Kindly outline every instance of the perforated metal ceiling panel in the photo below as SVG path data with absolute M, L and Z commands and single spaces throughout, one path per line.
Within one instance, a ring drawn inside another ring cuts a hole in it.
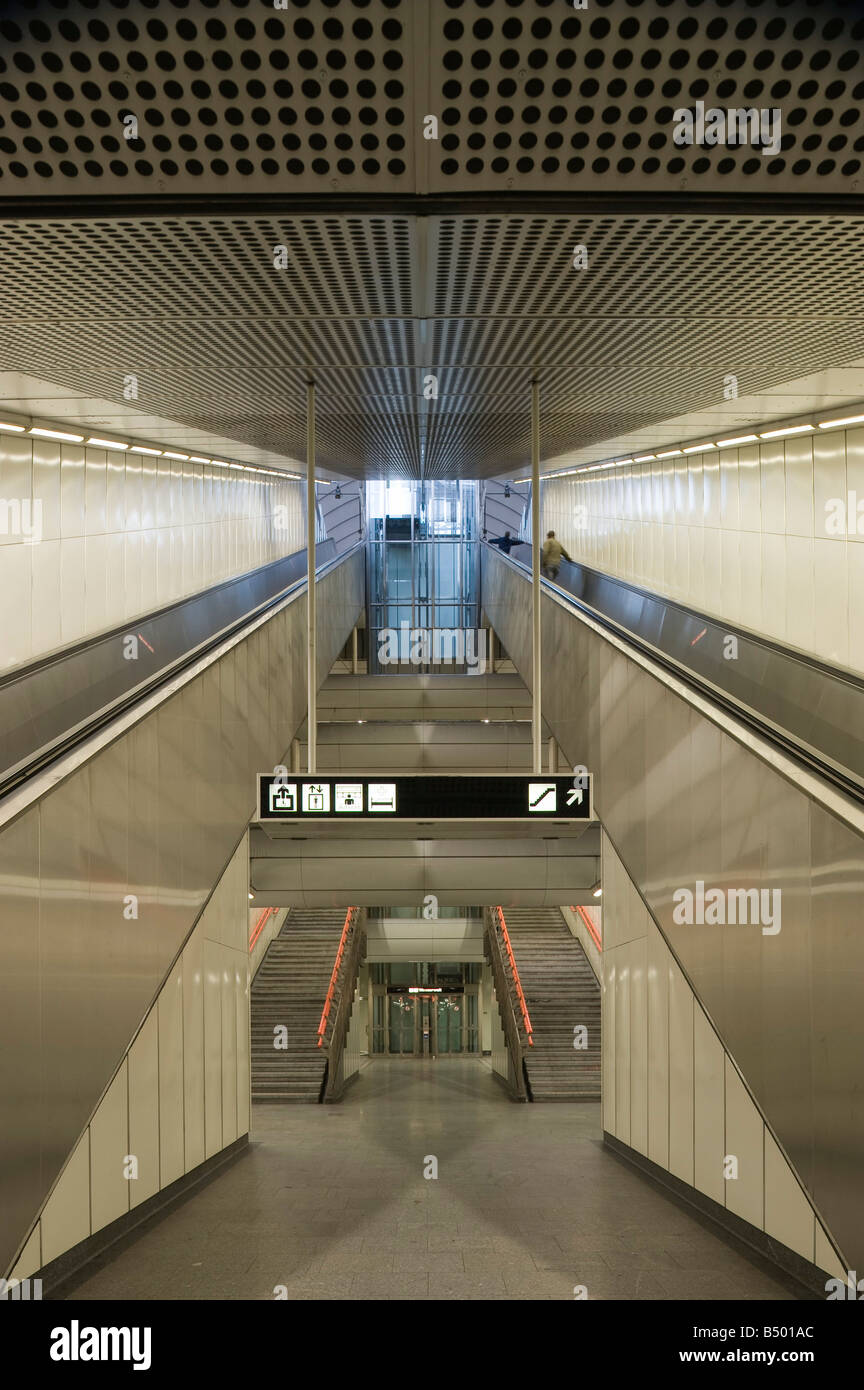
M 567 0 L 74 0 L 72 0 L 6 0 L 0 22 L 0 196 L 286 194 L 391 196 L 420 194 L 596 192 L 806 194 L 862 192 L 864 23 L 859 0 L 592 0 L 580 11 Z M 782 117 L 782 147 L 768 156 L 750 145 L 675 145 L 672 112 L 699 102 L 708 106 L 777 109 Z
M 535 371 L 542 384 L 542 455 L 548 459 L 693 410 L 707 409 L 723 398 L 723 377 L 734 372 L 742 396 L 864 356 L 864 229 L 855 217 L 484 217 L 132 218 L 0 222 L 0 369 L 25 372 L 89 396 L 122 403 L 124 377 L 136 374 L 141 410 L 283 455 L 305 458 L 305 382 L 311 373 L 318 383 L 318 456 L 321 466 L 350 475 L 491 476 L 525 466 L 529 451 L 529 385 Z M 571 253 L 576 242 L 589 248 L 589 268 L 575 271 Z M 273 266 L 274 244 L 290 248 L 285 269 Z M 434 376 L 438 395 L 426 400 L 423 383 Z

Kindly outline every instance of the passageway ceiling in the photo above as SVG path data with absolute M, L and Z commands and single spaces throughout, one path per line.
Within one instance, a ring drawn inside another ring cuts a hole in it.
M 836 0 L 683 5 L 654 0 L 576 11 L 563 0 L 383 0 L 269 4 L 92 4 L 12 1 L 0 22 L 6 60 L 0 79 L 0 371 L 24 373 L 123 407 L 124 377 L 138 377 L 140 409 L 190 430 L 230 439 L 289 461 L 305 457 L 305 380 L 318 382 L 318 463 L 345 476 L 492 476 L 523 468 L 529 455 L 529 381 L 541 379 L 543 458 L 554 459 L 716 404 L 731 373 L 742 397 L 864 357 L 862 246 L 864 24 L 857 6 Z M 698 100 L 776 105 L 784 116 L 782 153 L 672 144 L 672 109 Z M 425 114 L 439 115 L 439 140 L 423 139 Z M 138 119 L 138 139 L 123 139 L 124 115 Z M 573 268 L 574 247 L 586 247 L 587 268 Z

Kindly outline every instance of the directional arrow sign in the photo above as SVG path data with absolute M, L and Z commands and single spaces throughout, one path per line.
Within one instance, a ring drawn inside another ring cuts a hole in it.
M 588 821 L 591 817 L 591 780 L 587 775 L 578 787 L 570 774 L 508 774 L 388 775 L 387 780 L 348 773 L 334 776 L 291 774 L 291 782 L 270 773 L 259 775 L 259 821 L 338 822 L 401 820 L 553 820 L 557 818 Z

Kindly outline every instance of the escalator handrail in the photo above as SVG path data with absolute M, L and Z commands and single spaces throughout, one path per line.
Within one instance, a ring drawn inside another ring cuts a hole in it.
M 758 736 L 860 805 L 864 805 L 864 778 L 746 704 L 682 664 L 678 660 L 563 587 L 541 575 L 541 584 L 554 594 L 557 600 L 583 614 L 594 623 L 668 673 L 731 718 L 744 723 Z M 585 570 L 636 594 L 675 609 L 706 626 L 722 627 L 724 631 L 756 646 L 760 646 L 847 685 L 864 697 L 864 681 L 854 673 L 834 667 L 809 656 L 725 623 L 619 579 L 571 561 L 571 568 Z M 498 547 L 491 547 L 502 561 L 530 579 L 530 569 L 523 561 L 501 554 Z
M 177 677 L 289 598 L 305 591 L 308 577 L 305 572 L 278 591 L 238 616 L 116 699 L 96 710 L 82 721 L 0 774 L 0 801 L 60 758 L 67 755 L 112 722 L 150 698 Z M 225 582 L 127 622 L 123 627 L 104 632 L 11 672 L 0 680 L 0 691 L 58 665 L 72 655 L 79 656 L 101 644 L 121 638 L 133 628 L 144 627 L 155 620 L 209 595 L 215 597 L 230 587 L 305 553 L 305 548 L 257 570 L 234 576 Z M 366 543 L 362 539 L 347 550 L 330 558 L 316 568 L 316 583 L 348 559 Z

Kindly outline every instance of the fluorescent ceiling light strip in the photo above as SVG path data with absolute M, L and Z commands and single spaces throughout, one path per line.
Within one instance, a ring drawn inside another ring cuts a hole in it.
M 124 451 L 129 448 L 128 443 L 118 441 L 114 441 L 97 437 L 90 437 L 85 441 L 89 445 Z
M 772 430 L 760 433 L 760 439 L 769 439 L 798 434 L 805 432 L 812 431 L 814 427 L 809 424 Z
M 303 475 L 270 469 L 255 465 L 246 465 L 173 451 L 94 436 L 86 437 L 81 434 L 34 425 L 28 426 L 6 421 L 0 421 L 0 431 L 31 434 L 43 438 L 78 443 L 86 442 L 90 446 L 154 457 L 163 457 L 180 461 L 186 461 L 226 468 L 230 467 L 263 475 L 298 481 L 302 480 Z M 331 485 L 331 480 L 319 480 L 326 486 Z
M 41 437 L 72 442 L 83 442 L 84 438 L 83 435 L 49 429 L 41 427 L 31 427 L 29 431 L 32 434 Z
M 573 469 L 545 475 L 550 478 L 569 476 L 575 473 L 597 471 L 604 468 L 624 466 L 630 463 L 638 463 L 703 452 L 717 448 L 731 447 L 761 440 L 773 439 L 813 432 L 815 427 L 808 422 L 797 425 L 780 427 L 766 431 L 715 441 L 707 441 L 653 454 L 647 454 L 608 463 L 582 464 Z M 864 413 L 825 420 L 818 423 L 818 429 L 829 429 L 860 424 L 864 424 Z M 531 480 L 514 480 L 514 485 Z
M 819 428 L 824 429 L 856 424 L 864 422 L 864 415 L 859 415 L 855 416 L 819 422 Z

